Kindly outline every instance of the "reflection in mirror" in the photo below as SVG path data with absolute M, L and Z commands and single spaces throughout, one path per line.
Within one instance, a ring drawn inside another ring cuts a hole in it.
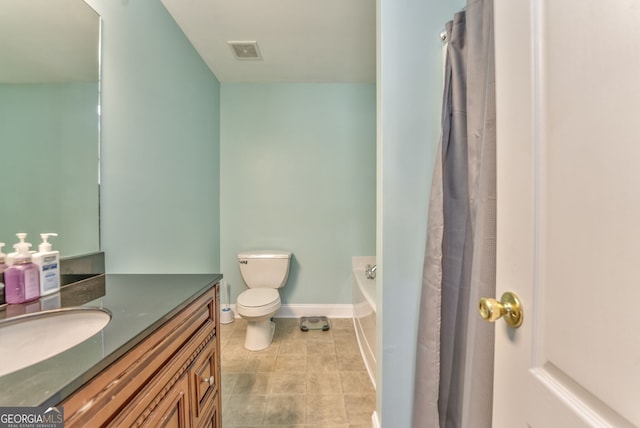
M 35 251 L 42 232 L 56 232 L 59 236 L 50 240 L 63 257 L 99 251 L 99 196 L 98 192 L 99 138 L 99 49 L 100 17 L 82 0 L 0 0 L 0 157 L 1 161 L 0 174 L 0 242 L 6 242 L 5 252 L 14 251 L 11 247 L 17 240 L 14 233 L 26 231 Z

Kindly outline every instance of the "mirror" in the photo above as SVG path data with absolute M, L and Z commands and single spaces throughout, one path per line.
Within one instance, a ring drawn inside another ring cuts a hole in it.
M 99 56 L 100 16 L 82 0 L 0 0 L 0 184 L 0 242 L 7 244 L 2 252 L 9 253 L 17 239 L 14 233 L 26 231 L 35 251 L 40 240 L 39 233 L 54 232 L 60 235 L 49 240 L 63 257 L 92 253 L 100 250 L 99 233 Z

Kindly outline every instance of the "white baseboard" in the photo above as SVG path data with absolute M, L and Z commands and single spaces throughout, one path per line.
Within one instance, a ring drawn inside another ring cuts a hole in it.
M 353 304 L 282 304 L 275 316 L 277 318 L 299 318 L 303 316 L 325 316 L 329 318 L 352 318 L 353 314 Z M 234 312 L 236 318 L 240 318 L 235 307 L 237 305 L 233 304 L 229 306 Z
M 372 415 L 372 428 L 380 428 L 380 424 L 378 416 L 376 411 L 374 411 Z

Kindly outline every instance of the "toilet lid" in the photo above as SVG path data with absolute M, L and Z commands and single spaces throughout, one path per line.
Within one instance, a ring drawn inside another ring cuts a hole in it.
M 258 307 L 272 304 L 279 299 L 279 294 L 276 289 L 268 288 L 253 288 L 255 289 L 250 289 L 243 292 L 238 296 L 237 303 L 240 305 L 247 307 Z

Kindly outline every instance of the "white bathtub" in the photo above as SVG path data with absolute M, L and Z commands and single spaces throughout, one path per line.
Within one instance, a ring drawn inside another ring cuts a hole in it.
M 365 269 L 367 264 L 374 265 L 376 264 L 375 256 L 361 256 L 352 258 L 353 282 L 353 320 L 356 334 L 360 350 L 368 373 L 375 388 L 376 368 L 376 279 L 367 279 L 365 275 Z

